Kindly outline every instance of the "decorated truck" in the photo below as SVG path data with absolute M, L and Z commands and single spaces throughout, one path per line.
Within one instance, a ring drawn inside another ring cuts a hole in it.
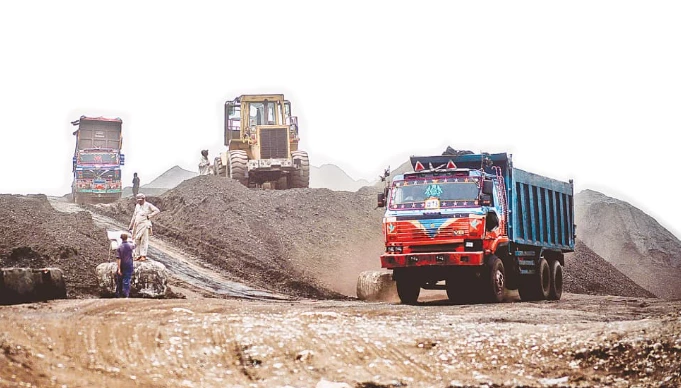
M 531 173 L 514 167 L 510 154 L 470 154 L 411 157 L 410 161 L 414 171 L 394 176 L 378 199 L 378 206 L 386 208 L 383 220 L 385 251 L 380 257 L 381 267 L 391 271 L 400 301 L 405 304 L 416 304 L 421 289 L 444 289 L 453 303 L 487 302 L 502 302 L 506 290 L 517 290 L 522 300 L 557 300 L 562 297 L 564 254 L 573 251 L 575 239 L 573 181 L 566 182 Z
M 122 146 L 122 120 L 118 118 L 90 117 L 82 116 L 77 120 L 70 123 L 79 128 L 72 133 L 76 138 L 76 144 L 72 162 L 73 166 L 72 199 L 77 203 L 99 203 L 112 202 L 122 197 L 121 168 L 124 164 L 124 156 L 121 152 Z

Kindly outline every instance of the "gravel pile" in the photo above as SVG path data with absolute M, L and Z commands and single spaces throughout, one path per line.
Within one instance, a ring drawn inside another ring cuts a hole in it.
M 656 296 L 639 285 L 618 270 L 611 264 L 588 248 L 581 240 L 576 239 L 575 252 L 567 254 L 565 258 L 564 285 L 564 292 L 581 294 L 655 298 Z
M 146 198 L 163 212 L 154 220 L 154 233 L 175 243 L 233 279 L 254 286 L 301 297 L 332 298 L 354 295 L 358 275 L 363 270 L 380 268 L 379 256 L 383 250 L 381 228 L 382 210 L 375 208 L 376 193 L 339 192 L 323 189 L 260 190 L 249 189 L 231 180 L 214 176 L 198 176 L 185 181 L 161 196 Z M 96 205 L 96 210 L 127 223 L 135 204 L 129 200 L 122 200 L 112 205 Z
M 95 272 L 97 264 L 107 261 L 108 243 L 105 230 L 95 226 L 89 213 L 84 211 L 72 214 L 60 213 L 53 209 L 45 195 L 33 195 L 25 196 L 1 194 L 0 200 L 0 267 L 28 267 L 32 268 L 57 267 L 64 271 L 68 298 L 77 298 L 95 297 L 98 293 Z

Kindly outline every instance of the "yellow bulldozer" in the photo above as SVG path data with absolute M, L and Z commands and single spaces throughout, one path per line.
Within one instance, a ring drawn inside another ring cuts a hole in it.
M 263 94 L 259 95 L 242 95 L 224 103 L 224 139 L 228 150 L 214 160 L 213 171 L 215 175 L 228 177 L 236 180 L 248 187 L 267 187 L 279 189 L 300 188 L 309 188 L 309 164 L 307 152 L 298 149 L 299 142 L 298 123 L 297 117 L 291 115 L 291 103 L 284 99 L 284 94 Z

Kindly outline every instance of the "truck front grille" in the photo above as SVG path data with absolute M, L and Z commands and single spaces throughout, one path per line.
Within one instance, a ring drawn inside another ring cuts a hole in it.
M 266 129 L 264 128 L 260 130 L 260 154 L 262 159 L 277 159 L 288 158 L 288 132 L 287 128 L 280 128 Z

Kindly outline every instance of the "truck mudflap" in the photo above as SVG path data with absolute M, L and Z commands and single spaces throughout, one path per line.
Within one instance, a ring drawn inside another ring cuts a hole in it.
M 434 266 L 481 266 L 484 262 L 484 252 L 435 252 L 433 253 L 419 253 L 397 254 L 384 254 L 380 256 L 382 268 L 391 269 L 405 267 Z

